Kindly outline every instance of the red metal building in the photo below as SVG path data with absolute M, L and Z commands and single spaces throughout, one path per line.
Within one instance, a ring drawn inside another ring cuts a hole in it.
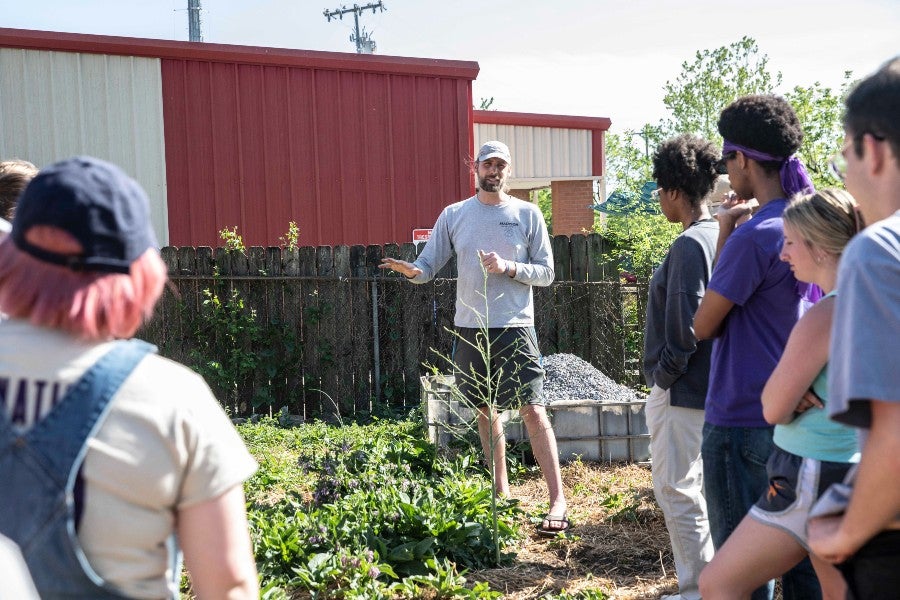
M 471 83 L 479 71 L 475 62 L 391 57 L 0 29 L 0 156 L 25 158 L 40 165 L 77 153 L 91 153 L 123 165 L 149 190 L 157 232 L 163 245 L 221 245 L 217 231 L 237 225 L 246 245 L 277 245 L 293 219 L 299 224 L 301 245 L 374 244 L 410 241 L 413 228 L 430 226 L 443 207 L 474 192 L 467 162 L 474 146 Z

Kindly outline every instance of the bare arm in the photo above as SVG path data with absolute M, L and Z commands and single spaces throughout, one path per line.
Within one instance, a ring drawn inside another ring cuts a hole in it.
M 257 573 L 249 533 L 243 489 L 241 485 L 236 485 L 217 498 L 179 510 L 177 517 L 177 532 L 179 543 L 184 553 L 185 563 L 190 574 L 194 591 L 198 599 L 256 600 L 259 594 Z
M 825 560 L 834 563 L 843 562 L 875 535 L 887 527 L 900 513 L 900 486 L 896 485 L 900 477 L 900 403 L 871 400 L 872 422 L 871 431 L 863 451 L 849 505 L 843 518 L 812 519 L 809 524 L 809 540 L 813 552 Z
M 424 272 L 412 263 L 402 260 L 391 258 L 384 258 L 379 265 L 379 268 L 384 269 L 389 269 L 400 273 L 408 278 L 412 278 L 422 274 Z
M 694 334 L 698 340 L 710 339 L 718 336 L 721 332 L 723 322 L 734 305 L 735 304 L 714 290 L 707 289 L 694 318 Z
M 717 240 L 716 253 L 717 258 L 725 243 L 735 228 L 751 218 L 752 212 L 758 208 L 758 202 L 754 199 L 745 200 L 732 193 L 723 202 L 720 206 L 716 214 L 717 221 L 719 222 L 719 235 Z
M 793 328 L 782 356 L 767 382 L 762 393 L 763 415 L 770 424 L 786 423 L 792 420 L 795 412 L 801 412 L 810 406 L 804 398 L 812 383 L 827 362 L 834 298 L 826 298 L 808 311 Z

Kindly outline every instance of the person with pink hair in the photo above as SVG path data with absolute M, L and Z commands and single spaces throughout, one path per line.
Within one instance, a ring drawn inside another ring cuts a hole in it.
M 0 533 L 18 543 L 42 598 L 177 598 L 183 554 L 196 598 L 258 598 L 258 582 L 248 529 L 242 482 L 254 472 L 257 466 L 203 379 L 185 367 L 156 355 L 154 347 L 132 337 L 153 311 L 168 277 L 149 218 L 149 202 L 142 188 L 115 165 L 90 157 L 76 157 L 45 167 L 20 196 L 10 235 L 0 242 L 0 311 L 9 317 L 0 326 Z

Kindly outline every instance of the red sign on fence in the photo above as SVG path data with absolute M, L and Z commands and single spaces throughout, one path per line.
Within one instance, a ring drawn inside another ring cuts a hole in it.
M 413 229 L 413 235 L 412 239 L 413 243 L 427 242 L 430 238 L 433 229 L 428 229 Z

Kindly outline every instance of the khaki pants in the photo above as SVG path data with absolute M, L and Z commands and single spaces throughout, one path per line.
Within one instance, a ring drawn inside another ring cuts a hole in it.
M 704 415 L 703 410 L 670 406 L 670 392 L 654 385 L 646 401 L 646 419 L 651 438 L 652 473 L 655 497 L 663 512 L 671 542 L 681 598 L 693 600 L 700 598 L 698 583 L 700 572 L 713 557 L 714 549 L 710 533 L 706 502 L 703 493 L 703 467 L 700 453 Z

